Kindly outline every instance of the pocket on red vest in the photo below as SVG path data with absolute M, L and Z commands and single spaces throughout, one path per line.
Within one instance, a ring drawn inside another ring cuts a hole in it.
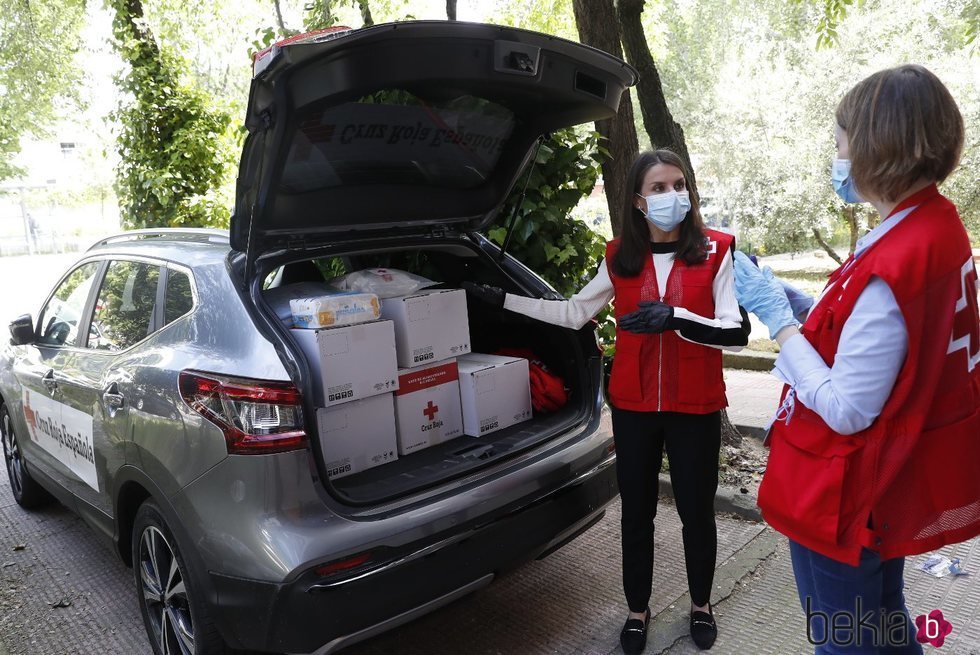
M 609 393 L 612 400 L 619 399 L 627 401 L 638 402 L 643 401 L 643 391 L 640 376 L 642 338 L 624 331 L 617 335 L 616 346 L 609 383 Z
M 840 528 L 844 481 L 849 461 L 864 442 L 858 438 L 836 436 L 828 437 L 825 430 L 799 415 L 791 421 L 790 427 L 777 428 L 770 445 L 770 453 L 766 471 L 760 486 L 758 503 L 766 519 L 794 534 L 832 545 L 837 545 Z

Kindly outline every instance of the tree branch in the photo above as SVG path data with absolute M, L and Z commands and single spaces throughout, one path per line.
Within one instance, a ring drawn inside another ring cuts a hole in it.
M 842 260 L 828 243 L 824 239 L 816 227 L 812 228 L 812 233 L 819 244 L 827 253 L 829 256 L 839 264 L 843 264 Z
M 289 31 L 286 26 L 285 26 L 281 9 L 280 0 L 274 0 L 274 4 L 277 20 L 282 34 L 287 34 Z

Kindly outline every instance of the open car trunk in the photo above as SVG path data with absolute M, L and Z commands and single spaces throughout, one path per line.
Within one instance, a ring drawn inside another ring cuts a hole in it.
M 468 299 L 467 308 L 472 353 L 492 353 L 505 348 L 529 348 L 551 371 L 561 377 L 568 392 L 568 404 L 552 413 L 534 412 L 532 419 L 477 438 L 465 435 L 429 447 L 359 473 L 327 480 L 323 463 L 329 460 L 330 443 L 317 433 L 310 438 L 322 480 L 341 501 L 353 505 L 368 505 L 386 502 L 440 486 L 473 474 L 492 474 L 508 461 L 523 455 L 531 457 L 588 433 L 590 425 L 598 418 L 601 360 L 591 324 L 580 330 L 562 328 Z M 349 272 L 380 266 L 405 270 L 441 283 L 436 288 L 458 288 L 466 280 L 497 285 L 508 291 L 529 296 L 554 297 L 551 289 L 510 256 L 498 262 L 498 249 L 478 234 L 448 236 L 373 243 L 370 248 L 356 249 L 357 243 L 342 251 L 314 254 L 310 258 L 266 265 L 268 290 L 262 292 L 264 299 L 271 298 L 273 287 L 280 307 L 261 302 L 266 313 L 278 312 L 276 323 L 292 346 L 292 355 L 306 362 L 307 377 L 303 394 L 309 399 L 311 378 L 319 369 L 306 360 L 282 317 L 282 299 L 291 287 L 297 289 L 297 297 L 309 296 L 310 281 L 326 285 L 324 271 Z M 306 420 L 311 432 L 316 432 L 316 420 Z M 307 412 L 316 411 L 307 401 Z

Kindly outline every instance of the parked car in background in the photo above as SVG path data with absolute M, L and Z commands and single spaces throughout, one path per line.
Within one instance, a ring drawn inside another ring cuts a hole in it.
M 36 318 L 25 315 L 10 323 L 12 339 L 0 352 L 0 423 L 5 463 L 15 499 L 28 510 L 55 498 L 79 514 L 133 569 L 137 598 L 154 652 L 210 654 L 237 648 L 271 652 L 326 653 L 391 628 L 489 584 L 501 572 L 557 549 L 600 519 L 616 492 L 612 436 L 599 430 L 602 373 L 593 329 L 567 330 L 473 303 L 467 308 L 473 351 L 490 352 L 507 347 L 531 348 L 563 379 L 571 400 L 563 408 L 480 438 L 463 436 L 354 475 L 331 479 L 324 467 L 331 446 L 318 431 L 311 364 L 267 299 L 272 289 L 324 279 L 324 271 L 354 271 L 383 263 L 423 273 L 450 289 L 475 280 L 527 295 L 557 297 L 547 283 L 478 233 L 493 219 L 533 155 L 538 137 L 552 129 L 611 116 L 636 73 L 623 62 L 594 49 L 545 35 L 488 25 L 420 21 L 317 34 L 272 48 L 256 58 L 232 230 L 140 230 L 102 240 L 83 254 L 54 287 Z

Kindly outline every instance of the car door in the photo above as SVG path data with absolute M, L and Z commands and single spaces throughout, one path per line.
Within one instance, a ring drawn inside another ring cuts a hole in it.
M 126 462 L 126 443 L 130 438 L 128 426 L 130 410 L 126 395 L 126 386 L 132 375 L 132 362 L 143 357 L 140 344 L 160 326 L 158 297 L 161 268 L 159 262 L 113 258 L 109 261 L 98 289 L 81 350 L 63 371 L 62 391 L 64 423 L 68 432 L 79 430 L 71 421 L 91 424 L 95 463 L 99 484 L 79 488 L 77 509 L 80 515 L 97 528 L 112 535 L 112 482 L 116 473 Z
M 80 421 L 69 411 L 67 419 L 75 431 L 66 430 L 64 392 L 65 371 L 73 367 L 82 341 L 85 318 L 91 307 L 93 289 L 103 266 L 102 260 L 90 260 L 80 264 L 63 277 L 47 301 L 38 318 L 35 343 L 19 348 L 13 364 L 13 372 L 21 387 L 21 433 L 26 435 L 22 448 L 28 464 L 61 488 L 56 494 L 63 503 L 74 506 L 73 499 L 83 487 L 98 486 L 90 422 Z

